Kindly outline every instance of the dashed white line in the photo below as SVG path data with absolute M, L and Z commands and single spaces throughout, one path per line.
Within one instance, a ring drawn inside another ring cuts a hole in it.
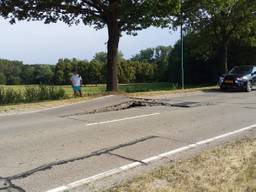
M 255 128 L 256 128 L 256 124 L 254 124 L 247 127 L 246 127 L 230 132 L 210 138 L 185 146 L 164 153 L 145 159 L 140 162 L 136 162 L 119 167 L 93 176 L 80 180 L 74 182 L 57 188 L 46 191 L 47 192 L 64 192 L 75 188 L 92 182 L 101 179 L 123 172 L 141 165 L 144 163 L 150 163 L 154 161 L 160 160 L 164 158 L 172 156 L 172 155 L 180 153 L 200 146 L 219 140 L 239 133 L 251 130 Z
M 159 113 L 151 113 L 153 114 L 149 114 L 136 116 L 124 118 L 111 120 L 107 121 L 98 122 L 86 124 L 86 126 L 91 126 L 105 124 L 117 122 L 129 120 L 143 118 L 153 116 L 161 114 Z

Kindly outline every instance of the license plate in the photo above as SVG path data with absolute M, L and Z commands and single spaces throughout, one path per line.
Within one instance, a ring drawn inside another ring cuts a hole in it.
M 226 80 L 223 82 L 228 83 L 233 83 L 233 80 Z

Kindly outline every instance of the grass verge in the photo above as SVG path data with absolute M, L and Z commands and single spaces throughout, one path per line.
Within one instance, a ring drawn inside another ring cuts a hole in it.
M 67 86 L 57 86 L 61 88 L 65 91 L 65 99 L 62 99 L 54 101 L 45 101 L 25 103 L 19 103 L 4 105 L 0 105 L 0 112 L 8 112 L 30 110 L 37 110 L 69 104 L 75 103 L 93 98 L 107 94 L 105 90 L 106 90 L 106 85 L 87 85 L 86 87 L 82 87 L 82 92 L 84 97 L 80 98 L 73 98 L 73 91 L 71 86 L 65 85 Z M 209 87 L 205 87 L 204 85 L 198 86 L 188 86 L 186 90 L 181 90 L 176 88 L 169 83 L 139 83 L 135 84 L 120 84 L 119 86 L 120 94 L 132 97 L 157 96 L 156 95 L 172 94 L 188 92 L 192 92 L 211 89 L 214 88 L 213 86 Z M 15 85 L 13 86 L 1 86 L 7 89 L 10 88 L 20 92 L 24 91 L 24 87 L 29 87 L 33 88 L 35 85 L 30 85 L 26 86 L 22 85 Z
M 136 178 L 129 182 L 119 186 L 117 186 L 105 191 L 106 192 L 172 192 L 170 191 L 181 192 L 218 191 L 229 192 L 233 191 L 254 192 L 256 191 L 256 138 L 252 139 L 247 139 L 227 145 L 223 147 L 219 147 L 213 150 L 203 152 L 195 157 L 181 161 L 175 161 L 161 167 L 149 173 Z

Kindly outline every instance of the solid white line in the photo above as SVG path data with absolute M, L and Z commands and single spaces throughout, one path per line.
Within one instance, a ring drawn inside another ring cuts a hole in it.
M 123 172 L 136 167 L 142 165 L 142 163 L 150 163 L 174 155 L 200 146 L 216 141 L 230 136 L 256 128 L 256 124 L 254 124 L 247 127 L 246 127 L 230 132 L 214 137 L 210 138 L 185 146 L 158 155 L 145 159 L 140 162 L 136 162 L 119 167 L 93 176 L 71 183 L 70 184 L 46 191 L 47 192 L 64 192 L 64 191 L 73 189 L 79 186 L 90 183 L 97 180 L 102 179 L 106 177 L 111 176 L 115 174 Z
M 100 100 L 106 98 L 114 96 L 112 95 L 106 95 L 108 96 L 104 96 L 96 98 L 89 100 L 81 101 L 74 103 L 61 105 L 54 107 L 50 107 L 45 109 L 33 110 L 22 112 L 23 111 L 19 112 L 20 111 L 16 112 L 0 112 L 0 117 L 8 116 L 17 115 L 21 115 L 35 113 L 42 112 L 55 109 L 66 107 L 78 104 L 86 103 L 92 101 Z
M 158 115 L 161 113 L 151 113 L 153 114 L 149 114 L 136 116 L 124 118 L 112 120 L 100 122 L 98 122 L 86 124 L 86 126 L 91 126 L 105 124 L 117 122 L 128 120 L 136 119 L 152 116 Z

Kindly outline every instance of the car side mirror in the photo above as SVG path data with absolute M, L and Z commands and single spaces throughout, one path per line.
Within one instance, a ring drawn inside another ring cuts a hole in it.
M 254 75 L 256 75 L 256 71 L 255 71 L 251 73 L 252 77 Z

